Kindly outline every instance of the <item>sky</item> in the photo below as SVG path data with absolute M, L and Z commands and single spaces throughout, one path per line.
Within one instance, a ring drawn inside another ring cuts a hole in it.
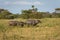
M 30 9 L 31 9 L 32 4 L 33 5 L 37 8 L 38 8 L 38 11 L 43 12 L 54 12 L 55 10 L 55 8 L 60 8 L 60 0 L 0 0 L 0 8 L 6 9 L 10 11 L 12 13 L 21 13 L 21 10 Z

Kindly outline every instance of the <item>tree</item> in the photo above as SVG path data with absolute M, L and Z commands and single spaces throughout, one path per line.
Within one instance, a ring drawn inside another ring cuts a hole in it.
M 8 10 L 2 9 L 4 10 L 0 10 L 1 11 L 0 14 L 0 19 L 13 19 L 14 17 L 14 15 L 10 12 Z
M 11 13 L 7 10 L 5 10 L 1 12 L 1 18 L 4 18 L 5 20 L 6 16 L 13 14 Z
M 11 13 L 7 10 L 5 10 L 0 13 L 3 15 L 9 15 L 13 13 Z
M 30 10 L 22 10 L 22 14 L 28 14 L 33 12 Z
M 32 5 L 32 9 L 36 8 L 34 7 L 36 6 Z

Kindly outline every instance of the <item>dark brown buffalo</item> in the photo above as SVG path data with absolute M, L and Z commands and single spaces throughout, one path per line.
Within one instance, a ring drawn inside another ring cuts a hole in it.
M 20 22 L 18 21 L 9 21 L 9 25 L 12 26 L 24 26 L 25 23 L 21 21 Z
M 9 25 L 12 26 L 17 26 L 18 21 L 9 21 Z

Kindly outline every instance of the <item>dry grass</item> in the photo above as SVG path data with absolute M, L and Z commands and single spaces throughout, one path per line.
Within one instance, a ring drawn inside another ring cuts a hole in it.
M 39 23 L 36 27 L 33 27 L 31 26 L 31 27 L 24 27 L 24 28 L 21 28 L 20 26 L 15 26 L 14 28 L 13 26 L 9 26 L 8 23 L 10 20 L 6 20 L 6 19 L 3 20 L 3 19 L 0 20 L 0 24 L 1 26 L 0 26 L 0 29 L 2 28 L 2 30 L 0 31 L 0 40 L 60 40 L 60 18 L 44 18 L 44 19 L 40 19 L 42 23 Z M 21 21 L 25 21 L 26 19 L 23 20 L 23 19 L 14 19 L 14 20 L 17 20 L 20 21 L 21 20 Z M 37 26 L 39 26 L 37 27 Z M 2 30 L 3 30 L 3 31 Z M 4 31 L 5 30 L 5 31 Z

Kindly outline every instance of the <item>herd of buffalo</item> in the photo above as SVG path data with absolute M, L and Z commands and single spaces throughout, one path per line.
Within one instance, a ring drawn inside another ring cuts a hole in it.
M 19 25 L 23 27 L 25 25 L 31 26 L 29 25 L 34 26 L 35 26 L 39 23 L 41 23 L 41 21 L 39 20 L 35 20 L 29 19 L 24 22 L 22 21 L 9 21 L 9 26 L 18 26 Z

